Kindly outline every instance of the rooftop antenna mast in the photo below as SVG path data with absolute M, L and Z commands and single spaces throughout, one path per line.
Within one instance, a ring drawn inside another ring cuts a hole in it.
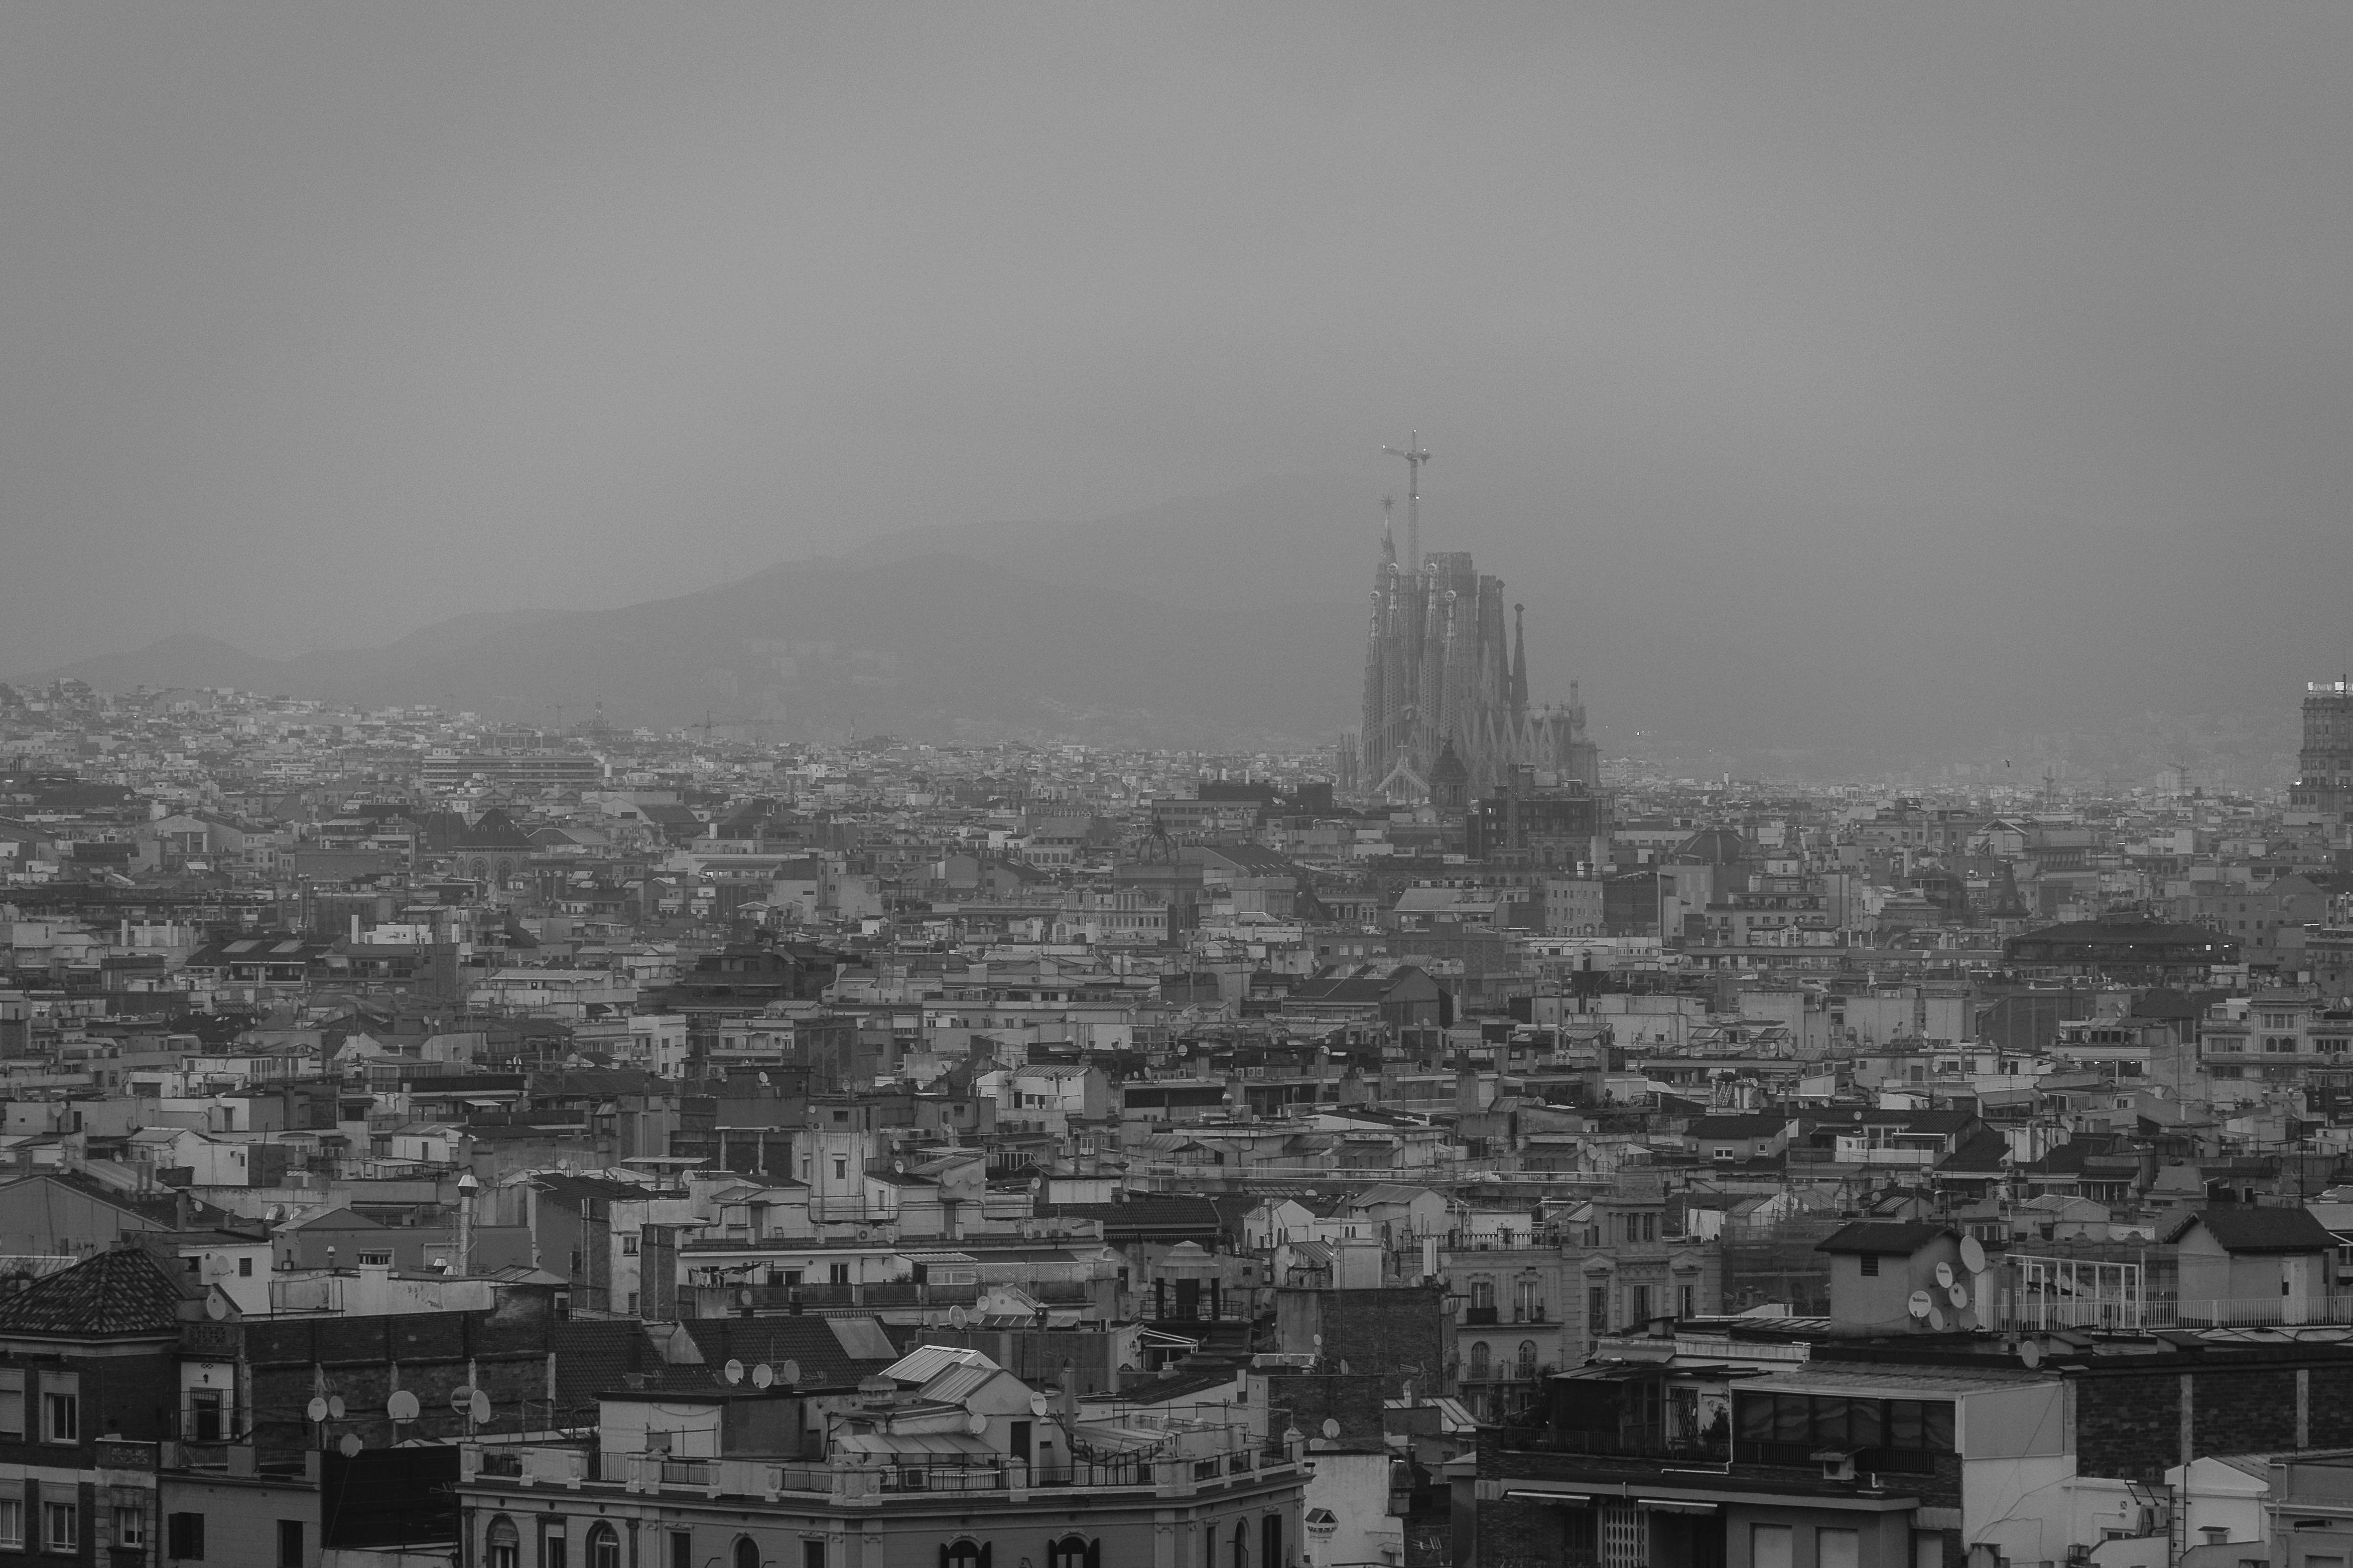
M 1419 446 L 1418 431 L 1410 432 L 1408 447 L 1402 449 L 1387 446 L 1381 447 L 1385 453 L 1401 458 L 1408 462 L 1409 470 L 1408 506 L 1406 567 L 1410 572 L 1419 573 L 1423 564 L 1419 520 L 1419 476 L 1420 468 L 1430 459 L 1432 454 Z

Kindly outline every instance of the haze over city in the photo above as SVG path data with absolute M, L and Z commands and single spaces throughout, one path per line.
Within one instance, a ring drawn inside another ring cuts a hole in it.
M 0 20 L 7 405 L 0 434 L 0 674 L 28 675 L 192 632 L 269 658 L 383 644 L 461 613 L 624 605 L 867 547 L 904 531 L 1167 510 L 1165 529 L 1203 528 L 1196 583 L 1142 561 L 1127 587 L 1168 601 L 1314 616 L 1334 634 L 1269 678 L 1298 688 L 1277 727 L 1324 741 L 1353 721 L 1354 629 L 1395 468 L 1375 447 L 1423 433 L 1430 548 L 1471 548 L 1529 605 L 1535 686 L 1579 679 L 1605 736 L 1878 761 L 1977 755 L 2004 736 L 2187 714 L 2212 729 L 2340 666 L 2348 377 L 2348 17 L 2340 8 L 1749 7 L 964 8 L 21 9 Z

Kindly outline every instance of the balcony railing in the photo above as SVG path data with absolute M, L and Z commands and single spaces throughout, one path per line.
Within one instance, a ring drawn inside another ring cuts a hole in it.
M 1249 1477 L 1289 1458 L 1280 1448 L 1263 1456 L 1248 1448 L 1199 1457 L 1145 1458 L 1113 1465 L 1075 1462 L 1039 1468 L 1016 1460 L 961 1467 L 784 1463 L 755 1459 L 675 1458 L 659 1454 L 599 1453 L 591 1472 L 588 1455 L 576 1449 L 477 1446 L 465 1448 L 460 1476 L 569 1487 L 587 1479 L 652 1495 L 669 1490 L 734 1497 L 825 1496 L 840 1502 L 904 1493 L 1002 1493 L 1037 1489 L 1134 1488 L 1182 1489 L 1231 1477 Z
M 2138 1329 L 2187 1329 L 2353 1324 L 2353 1292 L 2319 1297 L 2262 1297 L 2248 1299 L 2204 1299 L 2165 1296 L 2141 1300 L 2093 1299 L 2062 1300 L 2013 1299 L 1996 1317 L 1998 1329 L 2022 1331 L 2070 1328 Z

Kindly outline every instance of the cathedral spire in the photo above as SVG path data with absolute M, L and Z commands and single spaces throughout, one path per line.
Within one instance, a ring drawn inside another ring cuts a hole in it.
M 1514 605 L 1514 642 L 1508 693 L 1508 705 L 1514 722 L 1524 716 L 1527 707 L 1527 676 L 1525 651 L 1524 628 L 1524 604 Z

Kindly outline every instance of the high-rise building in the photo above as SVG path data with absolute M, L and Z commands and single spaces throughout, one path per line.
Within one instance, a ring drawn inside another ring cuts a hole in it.
M 1569 704 L 1530 709 L 1521 605 L 1514 605 L 1507 638 L 1503 581 L 1478 574 L 1468 552 L 1430 552 L 1412 565 L 1400 564 L 1386 537 L 1374 584 L 1364 679 L 1363 715 L 1356 772 L 1365 794 L 1399 801 L 1429 796 L 1433 769 L 1449 742 L 1469 774 L 1469 795 L 1474 798 L 1492 791 L 1514 764 L 1598 784 L 1598 751 L 1584 736 L 1584 712 L 1572 684 Z
M 2291 808 L 2340 820 L 2353 806 L 2353 679 L 2308 682 L 2303 707 L 2303 736 L 2297 779 L 2291 791 Z

